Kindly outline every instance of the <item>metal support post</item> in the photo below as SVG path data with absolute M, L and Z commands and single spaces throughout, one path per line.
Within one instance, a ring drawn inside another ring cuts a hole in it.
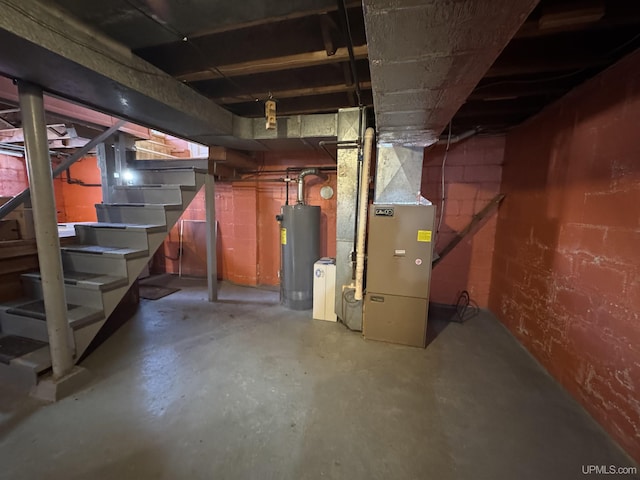
M 26 159 L 33 211 L 35 232 L 42 286 L 51 358 L 54 378 L 61 378 L 70 372 L 74 364 L 69 342 L 69 331 L 60 247 L 57 225 L 57 221 L 51 163 L 49 153 L 42 89 L 35 85 L 18 81 L 19 100 L 22 116 L 26 148 Z
M 213 175 L 207 173 L 205 184 L 205 192 L 207 240 L 207 274 L 208 294 L 209 302 L 214 302 L 218 300 L 217 273 L 217 225 L 215 207 L 215 181 Z

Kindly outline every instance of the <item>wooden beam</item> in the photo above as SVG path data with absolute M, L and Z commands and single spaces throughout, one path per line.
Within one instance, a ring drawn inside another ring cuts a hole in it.
M 67 129 L 66 124 L 47 125 L 47 136 L 49 141 L 70 139 L 76 137 L 75 131 L 72 129 Z M 11 129 L 6 129 L 0 130 L 0 140 L 4 143 L 24 143 L 24 134 L 22 128 L 13 128 Z M 60 134 L 57 130 L 63 131 L 65 133 Z
M 479 212 L 475 214 L 468 225 L 462 230 L 460 232 L 456 232 L 456 236 L 446 245 L 436 258 L 433 259 L 432 263 L 432 267 L 436 266 L 470 233 L 474 230 L 493 209 L 498 207 L 504 198 L 505 194 L 498 194 Z
M 235 23 L 231 25 L 225 25 L 217 28 L 202 30 L 192 33 L 188 37 L 192 39 L 239 29 L 253 27 L 289 20 L 294 20 L 310 16 L 323 14 L 337 10 L 337 3 L 335 7 L 302 11 L 298 11 L 287 15 L 261 18 L 262 19 L 241 23 Z M 361 7 L 361 0 L 348 0 L 345 7 L 350 8 Z
M 261 100 L 266 99 L 271 95 L 275 99 L 292 98 L 328 94 L 355 91 L 355 85 L 336 84 L 338 85 L 330 85 L 319 87 L 314 87 L 293 89 L 277 91 L 269 91 L 254 93 L 254 98 L 250 100 L 260 99 Z M 243 103 L 247 103 L 248 96 L 238 97 L 228 97 L 212 98 L 217 103 L 225 105 Z M 372 85 L 371 81 L 360 82 L 360 86 L 362 90 L 371 89 Z
M 255 169 L 258 165 L 251 156 L 243 152 L 225 147 L 215 146 L 211 146 L 209 149 L 209 160 L 215 164 L 221 164 L 226 167 L 241 169 Z M 212 172 L 211 166 L 209 169 L 210 173 Z
M 331 56 L 335 54 L 337 48 L 333 39 L 333 33 L 338 30 L 337 26 L 329 14 L 325 14 L 320 17 L 321 30 L 323 41 L 325 46 L 325 50 L 328 56 Z
M 191 82 L 214 79 L 222 77 L 230 77 L 293 69 L 340 62 L 349 60 L 349 52 L 345 47 L 337 49 L 334 55 L 328 57 L 325 50 L 265 59 L 213 67 L 207 70 L 192 72 L 176 76 L 176 79 L 187 82 Z M 354 55 L 356 59 L 360 59 L 367 58 L 368 53 L 366 44 L 354 47 Z

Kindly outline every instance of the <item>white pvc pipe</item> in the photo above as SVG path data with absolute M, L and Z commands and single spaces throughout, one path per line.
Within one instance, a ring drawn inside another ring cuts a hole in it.
M 69 339 L 70 329 L 67 317 L 67 311 L 54 193 L 51 164 L 48 145 L 42 89 L 34 85 L 18 81 L 19 98 L 26 144 L 26 160 L 34 219 L 34 224 L 44 303 L 53 375 L 56 379 L 64 376 L 70 372 L 74 364 Z
M 370 127 L 366 129 L 364 137 L 364 152 L 361 179 L 359 204 L 357 240 L 356 253 L 356 268 L 355 291 L 354 299 L 358 301 L 362 300 L 363 296 L 363 284 L 365 256 L 365 239 L 367 222 L 368 200 L 370 170 L 371 156 L 373 142 L 375 131 Z

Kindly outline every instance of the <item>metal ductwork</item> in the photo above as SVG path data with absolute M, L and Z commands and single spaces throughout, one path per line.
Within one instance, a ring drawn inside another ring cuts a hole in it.
M 435 143 L 448 123 L 536 5 L 539 0 L 469 0 L 463 1 L 363 0 L 378 138 L 379 142 L 422 147 Z
M 378 144 L 378 157 L 375 181 L 375 191 L 374 202 L 386 204 L 418 204 L 421 188 L 422 170 L 424 155 L 424 147 L 409 147 L 400 145 Z

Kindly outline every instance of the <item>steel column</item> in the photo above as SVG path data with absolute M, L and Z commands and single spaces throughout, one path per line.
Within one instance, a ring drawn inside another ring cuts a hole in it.
M 214 302 L 218 300 L 217 275 L 217 225 L 215 207 L 215 181 L 213 175 L 207 173 L 205 183 L 205 202 L 207 230 L 207 273 L 208 295 L 209 302 Z
M 19 82 L 18 86 L 26 148 L 26 162 L 31 194 L 37 248 L 50 349 L 54 378 L 60 378 L 69 373 L 74 365 L 72 353 L 69 342 L 69 331 L 60 247 L 58 232 L 51 163 L 49 154 L 42 89 L 29 83 Z

